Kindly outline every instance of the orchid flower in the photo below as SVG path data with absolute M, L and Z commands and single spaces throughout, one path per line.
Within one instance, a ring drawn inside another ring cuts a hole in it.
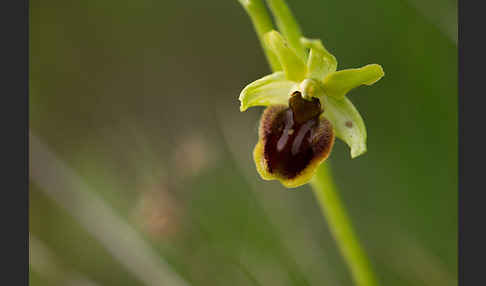
M 323 45 L 320 40 L 301 38 L 301 43 L 307 50 L 303 57 L 297 54 L 277 31 L 272 30 L 264 35 L 264 40 L 267 47 L 278 59 L 282 70 L 270 74 L 247 85 L 240 93 L 240 110 L 244 111 L 253 106 L 266 106 L 260 121 L 258 142 L 254 148 L 253 155 L 257 171 L 264 180 L 279 180 L 285 187 L 292 188 L 308 183 L 321 163 L 327 159 L 332 149 L 335 137 L 339 138 L 349 146 L 352 159 L 366 152 L 366 128 L 361 116 L 346 95 L 352 89 L 361 85 L 372 85 L 385 75 L 381 65 L 372 64 L 357 68 L 337 71 L 337 60 Z

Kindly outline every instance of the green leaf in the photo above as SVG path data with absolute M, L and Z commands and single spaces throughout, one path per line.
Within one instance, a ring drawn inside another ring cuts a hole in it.
M 330 74 L 324 78 L 324 90 L 326 95 L 338 98 L 342 98 L 352 89 L 361 85 L 368 85 L 368 86 L 373 84 L 384 76 L 384 72 L 381 66 L 377 64 L 370 64 L 360 68 L 350 69 L 341 70 Z
M 276 54 L 285 73 L 287 79 L 293 81 L 298 82 L 302 81 L 305 77 L 306 73 L 306 66 L 303 60 L 297 56 L 297 55 L 288 45 L 282 36 L 276 31 L 274 30 L 269 32 L 264 35 L 265 42 L 270 49 Z
M 323 116 L 331 122 L 334 128 L 337 137 L 345 142 L 351 148 L 351 157 L 354 158 L 366 152 L 367 149 L 366 142 L 367 135 L 365 126 L 362 118 L 357 110 L 348 98 L 344 97 L 340 99 L 328 96 L 323 97 L 324 103 L 324 111 Z
M 322 81 L 323 81 L 326 75 L 330 73 L 335 72 L 337 68 L 337 60 L 332 54 L 327 51 L 320 40 L 316 39 L 301 38 L 301 42 L 305 47 L 310 49 L 309 57 L 307 63 L 307 77 Z
M 283 104 L 287 105 L 290 94 L 290 91 L 296 83 L 288 80 L 286 80 L 284 73 L 280 71 L 266 76 L 251 83 L 242 90 L 239 97 L 241 103 L 240 107 L 240 111 L 244 111 L 250 107 L 255 106 L 267 106 L 277 104 Z

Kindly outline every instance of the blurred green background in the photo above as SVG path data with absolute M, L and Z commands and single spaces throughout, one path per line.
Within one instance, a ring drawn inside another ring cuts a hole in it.
M 188 285 L 352 285 L 351 278 L 309 187 L 287 190 L 276 182 L 264 182 L 258 176 L 251 157 L 252 149 L 257 140 L 257 126 L 262 107 L 240 113 L 237 98 L 244 85 L 270 72 L 249 19 L 236 0 L 137 1 L 87 0 L 83 1 L 31 0 L 30 7 L 30 130 L 68 168 L 77 174 L 84 187 L 63 188 L 62 179 L 44 180 L 30 179 L 30 285 L 183 285 L 177 282 L 161 283 L 156 277 L 170 272 Z M 329 160 L 338 186 L 358 234 L 371 258 L 382 285 L 457 285 L 457 34 L 456 0 L 288 1 L 306 36 L 321 39 L 339 61 L 339 68 L 357 67 L 370 63 L 380 63 L 384 68 L 386 76 L 372 87 L 360 87 L 348 95 L 363 115 L 368 131 L 368 153 L 351 161 L 348 149 L 341 141 L 337 142 Z M 153 265 L 137 263 L 142 254 L 137 246 L 123 247 L 133 241 L 146 246 Z M 42 170 L 30 170 L 63 176 L 51 163 L 42 161 Z M 123 228 L 102 216 L 96 217 L 103 209 L 122 221 Z M 88 194 L 102 204 L 73 199 Z M 50 192 L 49 186 L 57 186 L 64 192 Z

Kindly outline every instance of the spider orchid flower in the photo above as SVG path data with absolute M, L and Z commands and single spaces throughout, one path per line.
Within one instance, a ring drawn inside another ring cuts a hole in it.
M 260 121 L 258 142 L 254 148 L 253 155 L 257 171 L 264 180 L 279 180 L 285 187 L 292 188 L 308 183 L 321 163 L 327 159 L 332 149 L 335 137 L 341 139 L 350 147 L 351 157 L 354 158 L 366 152 L 366 131 L 363 119 L 346 95 L 352 89 L 361 85 L 371 85 L 385 75 L 381 65 L 372 64 L 357 68 L 337 71 L 337 59 L 327 51 L 320 40 L 301 38 L 301 43 L 307 50 L 304 58 L 298 56 L 277 31 L 271 31 L 264 35 L 265 44 L 278 59 L 282 70 L 263 77 L 247 85 L 240 93 L 240 110 L 244 111 L 253 106 L 266 106 Z

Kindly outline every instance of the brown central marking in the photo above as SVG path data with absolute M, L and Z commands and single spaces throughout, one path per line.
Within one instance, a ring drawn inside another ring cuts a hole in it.
M 276 116 L 266 134 L 264 152 L 265 158 L 268 164 L 268 171 L 271 173 L 277 173 L 289 179 L 293 178 L 299 174 L 310 162 L 315 157 L 317 152 L 322 151 L 315 149 L 312 143 L 312 139 L 319 123 L 319 116 L 323 111 L 319 101 L 316 97 L 310 101 L 303 99 L 300 92 L 295 92 L 289 100 L 289 108 L 284 109 Z

